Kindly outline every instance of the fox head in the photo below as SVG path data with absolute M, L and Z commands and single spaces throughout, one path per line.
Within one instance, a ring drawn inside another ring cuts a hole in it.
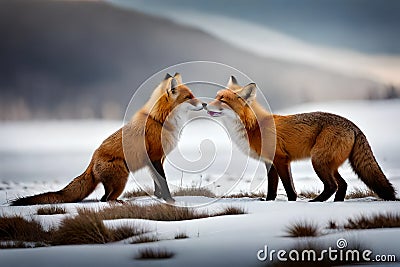
M 255 119 L 254 113 L 251 107 L 252 102 L 256 100 L 256 93 L 257 87 L 255 83 L 251 83 L 243 87 L 238 84 L 235 77 L 231 76 L 226 88 L 222 90 L 218 91 L 214 101 L 210 102 L 205 108 L 210 116 L 216 117 L 225 116 L 233 118 L 237 118 L 238 117 L 244 122 Z
M 197 111 L 203 109 L 203 105 L 201 101 L 195 97 L 190 89 L 186 85 L 182 83 L 182 78 L 179 73 L 175 73 L 174 77 L 167 73 L 164 79 L 157 87 L 154 91 L 148 103 L 147 102 L 147 107 L 150 111 L 149 110 L 149 115 L 154 118 L 162 122 L 164 122 L 166 118 L 172 111 L 187 112 L 188 110 L 192 110 Z

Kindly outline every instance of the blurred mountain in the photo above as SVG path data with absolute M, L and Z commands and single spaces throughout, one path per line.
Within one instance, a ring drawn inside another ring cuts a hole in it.
M 228 64 L 244 72 L 260 85 L 274 109 L 292 105 L 300 102 L 347 98 L 366 98 L 383 85 L 362 77 L 355 77 L 287 61 L 259 57 L 234 47 L 199 30 L 176 24 L 170 21 L 128 10 L 121 9 L 102 2 L 91 1 L 5 0 L 0 3 L 0 119 L 83 118 L 122 118 L 124 110 L 136 88 L 153 74 L 170 65 L 192 60 L 209 60 Z
M 305 42 L 326 47 L 332 47 L 362 52 L 368 54 L 391 54 L 396 55 L 400 54 L 400 36 L 399 32 L 400 22 L 400 0 L 387 0 L 383 1 L 371 0 L 252 0 L 241 1 L 223 0 L 204 0 L 200 1 L 192 0 L 168 0 L 168 5 L 165 5 L 166 0 L 105 0 L 120 6 L 127 7 L 158 14 L 166 13 L 170 9 L 189 12 L 208 14 L 238 19 L 260 25 Z

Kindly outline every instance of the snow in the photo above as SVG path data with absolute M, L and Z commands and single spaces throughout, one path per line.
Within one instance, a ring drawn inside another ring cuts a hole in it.
M 112 220 L 105 221 L 106 226 L 113 227 L 128 223 L 143 225 L 162 241 L 152 243 L 140 244 L 129 244 L 129 240 L 103 245 L 62 246 L 30 249 L 14 249 L 0 250 L 1 263 L 5 266 L 113 266 L 247 266 L 266 265 L 257 259 L 256 253 L 267 245 L 271 249 L 291 248 L 303 240 L 286 237 L 285 228 L 294 222 L 305 220 L 318 224 L 321 228 L 325 228 L 331 218 L 341 224 L 348 218 L 363 214 L 372 214 L 399 211 L 399 203 L 382 201 L 371 198 L 348 200 L 342 203 L 327 202 L 321 203 L 310 203 L 303 199 L 294 202 L 288 202 L 280 185 L 278 199 L 273 202 L 266 202 L 253 199 L 222 199 L 218 200 L 202 197 L 176 197 L 178 205 L 200 206 L 199 209 L 216 212 L 227 206 L 236 206 L 244 208 L 248 214 L 224 216 L 177 222 L 164 222 L 132 219 Z M 35 215 L 38 206 L 26 207 L 10 207 L 5 203 L 16 196 L 23 196 L 61 188 L 86 167 L 92 153 L 102 140 L 121 126 L 121 122 L 109 121 L 70 121 L 64 122 L 52 121 L 50 122 L 9 122 L 0 124 L 0 137 L 3 141 L 0 145 L 0 203 L 0 214 L 7 215 L 17 214 L 40 221 L 46 228 L 57 226 L 64 217 L 75 215 L 78 207 L 100 208 L 109 204 L 91 201 L 73 204 L 63 204 L 67 211 L 67 215 Z M 320 110 L 332 112 L 347 117 L 357 124 L 365 133 L 382 168 L 396 188 L 400 189 L 400 169 L 398 165 L 400 146 L 398 135 L 400 125 L 397 123 L 400 112 L 400 100 L 370 102 L 361 101 L 308 104 L 276 112 L 282 114 Z M 324 230 L 325 235 L 307 240 L 321 241 L 328 246 L 335 247 L 337 239 L 345 238 L 350 245 L 359 243 L 377 254 L 395 254 L 399 260 L 400 228 L 384 229 L 344 231 L 332 231 Z M 313 171 L 308 160 L 293 164 L 294 183 L 298 192 L 304 189 L 322 189 L 322 184 Z M 164 248 L 176 254 L 172 259 L 138 261 L 135 257 L 141 248 Z M 182 136 L 181 148 L 192 160 L 199 149 L 199 142 L 189 149 L 195 131 L 189 128 Z M 246 169 L 245 177 L 232 191 L 250 191 L 250 180 L 255 168 L 258 176 L 265 175 L 265 170 L 257 170 L 257 162 L 252 162 L 255 167 L 250 171 Z M 346 164 L 339 170 L 351 187 L 365 187 Z M 215 166 L 211 166 L 208 176 L 227 180 L 235 175 L 235 168 L 223 173 Z M 213 138 L 212 129 L 206 129 L 201 137 L 216 142 L 221 142 L 220 136 Z M 198 185 L 198 174 L 185 174 L 183 178 L 187 184 L 194 183 Z M 157 201 L 149 197 L 141 197 L 132 201 L 146 205 Z M 101 197 L 103 190 L 100 186 L 88 199 L 93 200 Z M 172 177 L 174 173 L 172 166 L 166 166 L 167 176 L 176 182 L 181 179 Z M 173 239 L 177 233 L 186 233 L 190 238 L 179 240 Z M 224 157 L 224 150 L 218 150 L 216 161 L 221 162 L 219 156 Z M 131 190 L 136 184 L 132 178 L 126 189 Z M 235 165 L 240 163 L 239 156 L 234 154 Z M 265 190 L 266 183 L 260 188 Z
M 232 204 L 244 207 L 249 213 L 244 215 L 235 215 L 176 222 L 159 222 L 129 219 L 110 221 L 106 221 L 106 226 L 115 226 L 128 223 L 142 223 L 163 241 L 152 243 L 131 245 L 124 241 L 111 244 L 98 245 L 65 246 L 44 248 L 5 250 L 0 251 L 2 262 L 10 266 L 76 266 L 109 266 L 114 263 L 120 266 L 211 266 L 246 266 L 257 265 L 256 253 L 266 245 L 273 249 L 288 248 L 297 244 L 298 240 L 286 237 L 284 230 L 286 226 L 300 219 L 305 219 L 316 222 L 322 227 L 326 225 L 329 219 L 335 219 L 339 220 L 362 213 L 374 213 L 386 211 L 398 212 L 397 203 L 385 202 L 377 202 L 313 203 L 299 201 L 295 203 L 289 203 L 285 201 L 265 202 L 246 200 L 222 200 L 209 207 L 210 209 Z M 338 232 L 318 238 L 333 247 L 338 238 L 344 237 L 350 243 L 360 243 L 377 253 L 396 254 L 399 258 L 398 249 L 400 242 L 398 237 L 400 233 L 399 229 L 379 229 L 371 230 Z M 133 259 L 143 247 L 165 248 L 176 254 L 174 258 L 166 260 L 150 260 L 142 261 Z M 180 240 L 174 240 L 175 233 L 185 232 L 190 238 Z M 81 207 L 86 204 L 74 204 Z M 185 197 L 188 202 L 191 197 Z

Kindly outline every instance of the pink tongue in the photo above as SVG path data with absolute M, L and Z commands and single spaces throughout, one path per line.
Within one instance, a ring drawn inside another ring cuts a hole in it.
M 212 116 L 215 116 L 220 114 L 218 112 L 208 111 L 208 114 Z

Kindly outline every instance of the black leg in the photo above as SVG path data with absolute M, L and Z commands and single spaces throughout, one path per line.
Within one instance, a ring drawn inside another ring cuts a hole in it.
M 316 173 L 323 183 L 324 185 L 324 189 L 322 193 L 311 201 L 312 202 L 322 202 L 327 200 L 337 191 L 338 187 L 338 185 L 329 165 L 323 162 L 316 157 L 312 157 L 312 161 L 313 167 Z
M 153 167 L 156 171 L 162 178 L 166 179 L 165 173 L 162 165 L 161 160 L 159 161 L 153 161 L 152 163 Z M 156 182 L 156 180 L 154 180 L 154 195 L 158 198 L 162 198 L 161 188 L 158 185 L 158 178 Z
M 170 193 L 167 182 L 166 183 L 166 178 L 165 174 L 161 160 L 157 160 L 159 161 L 153 161 L 152 164 L 155 170 L 151 170 L 154 181 L 155 188 L 155 192 L 154 193 L 156 197 L 162 198 L 168 202 L 174 202 L 174 201 Z
M 346 194 L 347 189 L 347 185 L 346 181 L 342 178 L 338 172 L 336 171 L 334 174 L 334 176 L 338 185 L 338 189 L 336 192 L 335 198 L 334 201 L 344 201 Z
M 277 171 L 274 165 L 269 163 L 266 163 L 266 165 L 268 173 L 268 189 L 266 201 L 272 200 L 276 200 L 275 199 L 277 195 L 277 190 L 278 186 L 279 178 Z
M 274 162 L 275 166 L 283 185 L 287 195 L 289 201 L 296 201 L 297 197 L 297 194 L 295 190 L 291 173 L 290 168 L 290 163 L 286 161 L 276 161 L 278 162 Z

